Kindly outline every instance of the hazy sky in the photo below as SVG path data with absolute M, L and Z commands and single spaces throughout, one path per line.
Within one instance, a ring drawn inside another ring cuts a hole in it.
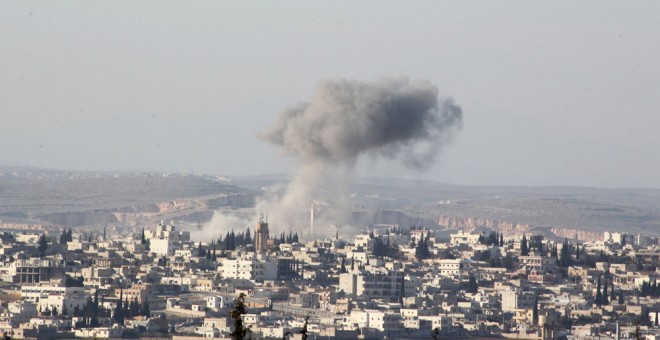
M 154 170 L 239 175 L 290 171 L 294 163 L 255 136 L 269 126 L 281 109 L 309 98 L 316 83 L 327 78 L 347 78 L 367 81 L 396 75 L 428 80 L 463 107 L 464 129 L 428 173 L 411 173 L 394 163 L 365 161 L 358 166 L 360 175 L 417 177 L 462 184 L 567 185 L 660 188 L 660 1 L 565 1 L 397 1 L 262 2 L 194 1 L 71 1 L 55 2 L 1 1 L 0 6 L 0 163 L 84 170 Z

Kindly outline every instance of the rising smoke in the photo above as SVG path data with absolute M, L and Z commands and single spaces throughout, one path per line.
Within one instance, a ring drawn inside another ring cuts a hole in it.
M 444 145 L 451 141 L 462 124 L 462 110 L 451 98 L 439 98 L 437 88 L 426 81 L 411 82 L 405 78 L 396 78 L 367 83 L 349 80 L 331 80 L 323 82 L 316 88 L 310 101 L 296 105 L 281 112 L 271 128 L 261 135 L 262 139 L 280 148 L 284 155 L 294 157 L 298 162 L 296 171 L 290 183 L 281 195 L 266 196 L 257 202 L 257 211 L 269 213 L 269 221 L 276 229 L 285 230 L 301 226 L 300 220 L 306 221 L 310 204 L 319 194 L 319 188 L 331 177 L 334 181 L 333 189 L 324 191 L 325 199 L 332 202 L 332 213 L 325 214 L 325 220 L 318 223 L 341 225 L 347 223 L 350 212 L 347 199 L 347 181 L 358 159 L 363 156 L 399 160 L 411 169 L 423 170 L 432 165 L 434 158 Z

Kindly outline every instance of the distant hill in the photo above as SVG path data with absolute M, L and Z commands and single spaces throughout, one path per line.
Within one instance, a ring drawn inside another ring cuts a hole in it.
M 251 206 L 254 199 L 254 193 L 234 185 L 221 178 L 213 176 L 199 176 L 183 174 L 128 173 L 62 171 L 19 167 L 0 167 L 0 221 L 13 224 L 29 223 L 34 224 L 53 224 L 69 226 L 120 224 L 127 223 L 140 214 L 156 218 L 165 217 L 177 217 L 176 212 L 191 213 L 209 209 L 209 202 L 213 207 L 230 206 Z
M 352 177 L 348 187 L 355 204 L 356 223 L 360 226 L 382 224 L 426 224 L 434 228 L 494 228 L 513 233 L 553 230 L 553 234 L 570 234 L 575 229 L 595 232 L 614 230 L 655 234 L 660 234 L 660 189 L 613 189 L 573 187 L 464 186 L 425 181 L 384 178 Z M 290 177 L 282 174 L 242 177 L 224 177 L 205 175 L 153 173 L 128 173 L 64 171 L 0 165 L 0 227 L 28 224 L 42 225 L 85 226 L 119 225 L 132 226 L 149 224 L 159 220 L 172 220 L 190 223 L 203 223 L 211 219 L 214 211 L 243 209 L 243 214 L 248 214 L 262 188 L 287 183 Z

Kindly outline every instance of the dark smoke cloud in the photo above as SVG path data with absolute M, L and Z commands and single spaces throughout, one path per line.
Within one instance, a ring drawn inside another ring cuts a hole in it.
M 462 126 L 462 110 L 449 98 L 439 98 L 437 88 L 428 82 L 411 82 L 403 77 L 368 83 L 348 80 L 334 80 L 322 82 L 316 89 L 310 101 L 282 111 L 273 126 L 260 137 L 281 148 L 284 154 L 295 157 L 298 161 L 298 167 L 292 180 L 282 195 L 263 197 L 256 203 L 258 212 L 267 213 L 274 230 L 289 230 L 306 225 L 310 203 L 317 198 L 331 203 L 331 211 L 324 211 L 324 220 L 315 221 L 316 227 L 335 225 L 339 227 L 350 226 L 351 202 L 347 193 L 348 178 L 357 159 L 363 156 L 401 160 L 405 164 L 414 169 L 422 169 L 433 164 L 434 157 Z M 318 197 L 320 187 L 330 177 L 336 177 L 332 191 L 324 190 L 326 197 Z
M 427 82 L 410 82 L 406 79 L 390 79 L 369 83 L 347 80 L 325 81 L 318 86 L 310 102 L 301 104 L 281 112 L 273 127 L 262 136 L 267 142 L 280 146 L 285 154 L 297 157 L 301 162 L 348 163 L 354 162 L 360 155 L 367 154 L 374 157 L 396 158 L 400 156 L 407 165 L 418 168 L 431 164 L 432 159 L 442 145 L 452 138 L 454 133 L 462 124 L 462 110 L 449 99 L 438 99 L 438 88 Z

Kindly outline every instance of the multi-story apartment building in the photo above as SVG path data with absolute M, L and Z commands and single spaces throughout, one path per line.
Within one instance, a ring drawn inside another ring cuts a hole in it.
M 25 285 L 21 287 L 21 297 L 23 301 L 27 301 L 36 304 L 39 311 L 51 310 L 52 311 L 56 310 L 60 313 L 71 313 L 77 308 L 81 310 L 86 304 L 88 296 L 85 292 L 85 289 L 81 287 L 67 287 L 61 284 L 55 283 L 42 283 L 35 285 Z
M 459 230 L 458 233 L 452 234 L 450 234 L 450 244 L 453 245 L 473 245 L 478 243 L 479 241 L 479 234 L 475 234 L 468 232 L 464 232 L 463 230 Z
M 37 283 L 60 277 L 64 274 L 65 268 L 63 260 L 57 260 L 32 258 L 30 259 L 21 259 L 8 263 L 8 269 L 1 279 L 13 283 Z
M 340 278 L 339 289 L 346 293 L 369 298 L 385 298 L 400 297 L 403 289 L 404 295 L 408 288 L 404 281 L 404 275 L 402 271 L 398 270 L 390 270 L 386 268 L 377 268 L 371 267 L 363 271 L 354 271 L 347 273 L 341 273 Z
M 533 308 L 534 304 L 536 300 L 536 296 L 534 292 L 514 290 L 501 291 L 502 299 L 502 311 L 507 312 L 512 312 L 519 309 L 526 309 Z
M 555 270 L 557 265 L 556 259 L 552 257 L 540 256 L 521 256 L 518 258 L 520 263 L 520 267 L 528 272 L 532 272 L 533 271 L 540 274 L 550 272 Z

